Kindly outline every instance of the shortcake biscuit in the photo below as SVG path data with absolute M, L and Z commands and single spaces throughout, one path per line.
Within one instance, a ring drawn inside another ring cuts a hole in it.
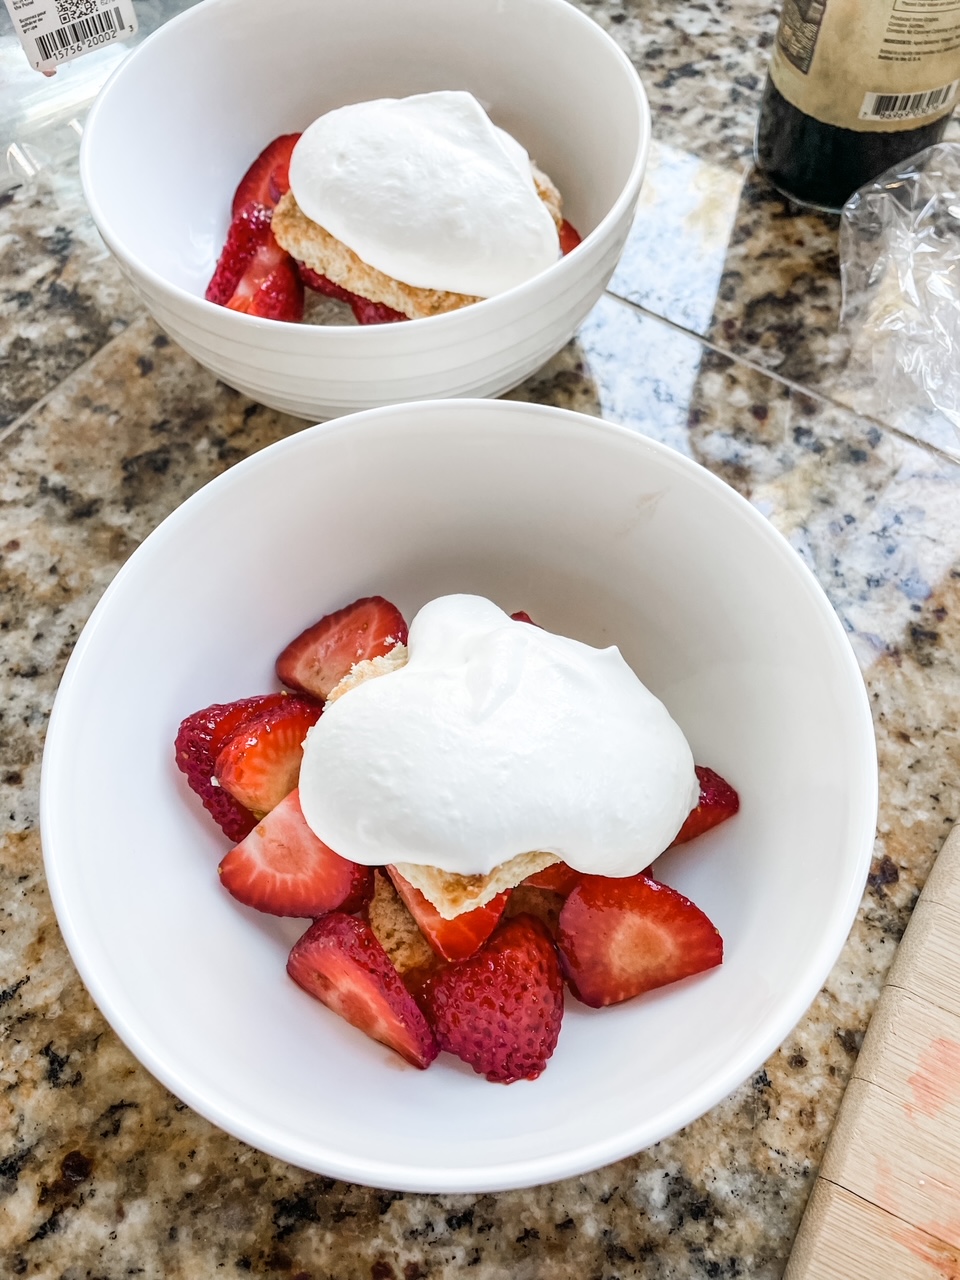
M 340 287 L 369 300 L 385 305 L 409 318 L 420 318 L 449 312 L 480 301 L 479 297 L 413 286 L 397 280 L 365 262 L 346 245 L 304 214 L 297 203 L 292 191 L 288 191 L 278 203 L 272 217 L 272 231 L 281 247 L 312 270 Z M 561 198 L 556 187 L 549 177 L 531 163 L 531 171 L 538 194 L 550 212 L 559 231 L 562 224 Z
M 489 874 L 465 876 L 422 864 L 396 863 L 396 870 L 433 905 L 443 918 L 450 919 L 484 905 L 506 889 L 511 889 L 528 877 L 561 860 L 557 855 L 539 850 L 519 854 L 496 867 Z M 400 669 L 409 658 L 406 646 L 398 645 L 386 654 L 355 664 L 328 695 L 327 702 L 333 702 L 365 681 Z

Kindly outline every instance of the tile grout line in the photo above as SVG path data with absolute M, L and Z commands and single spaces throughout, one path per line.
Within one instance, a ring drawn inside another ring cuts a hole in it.
M 145 309 L 140 311 L 130 319 L 123 329 L 105 342 L 94 352 L 68 373 L 53 387 L 41 396 L 25 410 L 4 427 L 0 429 L 0 446 L 5 445 L 8 439 L 33 416 L 41 411 L 62 389 L 66 387 L 115 343 L 129 332 L 133 325 L 145 317 L 149 318 L 149 314 Z
M 693 340 L 712 352 L 764 376 L 807 398 L 854 415 L 905 442 L 923 448 L 955 466 L 960 466 L 960 458 L 937 446 L 919 439 L 900 429 L 842 403 L 823 393 L 806 387 L 745 357 L 728 351 L 701 335 L 649 310 L 644 306 L 609 290 L 604 291 L 604 296 Z M 44 408 L 56 394 L 66 387 L 134 326 L 142 318 L 151 318 L 145 308 L 130 319 L 126 326 L 66 375 L 63 379 L 4 427 L 0 431 L 0 447 L 34 416 Z
M 606 289 L 605 296 L 628 307 L 646 317 L 663 324 L 675 332 L 693 339 L 710 351 L 779 383 L 796 393 L 859 418 L 894 436 L 907 443 L 923 448 L 956 466 L 960 466 L 960 458 L 947 450 L 929 442 L 921 440 L 905 431 L 864 412 L 855 409 L 821 391 L 809 388 L 773 370 L 768 369 L 746 357 L 727 350 L 703 336 L 669 319 L 649 310 L 641 304 Z

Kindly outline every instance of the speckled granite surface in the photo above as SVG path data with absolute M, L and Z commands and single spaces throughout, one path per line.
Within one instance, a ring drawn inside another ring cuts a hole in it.
M 854 930 L 823 991 L 785 1044 L 756 1076 L 700 1121 L 655 1148 L 585 1177 L 528 1191 L 478 1196 L 396 1195 L 325 1180 L 263 1156 L 215 1129 L 162 1089 L 116 1040 L 81 985 L 61 941 L 44 884 L 37 826 L 37 788 L 44 729 L 62 668 L 90 610 L 123 560 L 163 516 L 214 474 L 302 425 L 228 391 L 175 347 L 142 314 L 98 242 L 80 200 L 73 150 L 8 184 L 0 211 L 0 672 L 2 683 L 0 902 L 0 1275 L 112 1280 L 131 1274 L 166 1280 L 228 1275 L 325 1280 L 447 1280 L 466 1272 L 488 1280 L 779 1277 L 880 983 L 935 853 L 960 807 L 960 471 L 946 439 L 937 450 L 901 429 L 855 416 L 834 394 L 846 351 L 838 336 L 835 222 L 789 208 L 748 168 L 753 120 L 776 11 L 753 0 L 583 2 L 636 60 L 651 92 L 657 140 L 638 224 L 611 288 L 572 343 L 514 395 L 619 420 L 697 459 L 746 495 L 789 539 L 823 584 L 852 638 L 874 706 L 881 770 L 881 814 L 874 864 Z

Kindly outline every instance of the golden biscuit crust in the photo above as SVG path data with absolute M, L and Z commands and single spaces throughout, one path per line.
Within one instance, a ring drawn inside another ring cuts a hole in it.
M 403 283 L 367 264 L 345 244 L 305 215 L 297 203 L 291 190 L 281 198 L 273 213 L 272 230 L 279 244 L 296 259 L 339 286 L 374 302 L 381 303 L 411 318 L 419 318 L 446 313 L 482 300 L 478 297 L 445 291 L 421 288 Z M 538 195 L 548 209 L 558 229 L 562 223 L 561 198 L 556 187 L 548 176 L 531 163 L 531 170 Z
M 476 297 L 410 286 L 394 279 L 366 263 L 347 246 L 305 215 L 298 206 L 292 192 L 286 192 L 273 213 L 272 229 L 279 244 L 295 258 L 339 286 L 370 300 L 381 303 L 411 318 L 421 318 L 451 311 L 481 300 Z
M 378 869 L 374 874 L 374 895 L 366 911 L 371 928 L 396 969 L 402 975 L 430 969 L 436 962 L 436 957 L 387 875 Z
M 552 853 L 534 851 L 520 854 L 497 866 L 487 875 L 459 875 L 421 864 L 396 863 L 396 870 L 428 899 L 443 918 L 450 919 L 484 905 L 506 889 L 512 889 L 528 877 L 561 860 Z

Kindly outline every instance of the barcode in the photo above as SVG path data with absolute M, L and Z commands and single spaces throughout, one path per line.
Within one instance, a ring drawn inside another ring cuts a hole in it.
M 909 94 L 888 94 L 866 93 L 859 115 L 859 119 L 890 120 L 918 118 L 930 114 L 947 105 L 956 93 L 960 80 L 956 80 L 950 84 L 924 92 Z
M 123 26 L 123 19 L 119 7 L 115 7 L 112 11 L 104 11 L 91 17 L 68 24 L 36 37 L 37 48 L 41 59 L 45 61 L 54 58 L 64 50 L 98 36 L 113 37 Z

